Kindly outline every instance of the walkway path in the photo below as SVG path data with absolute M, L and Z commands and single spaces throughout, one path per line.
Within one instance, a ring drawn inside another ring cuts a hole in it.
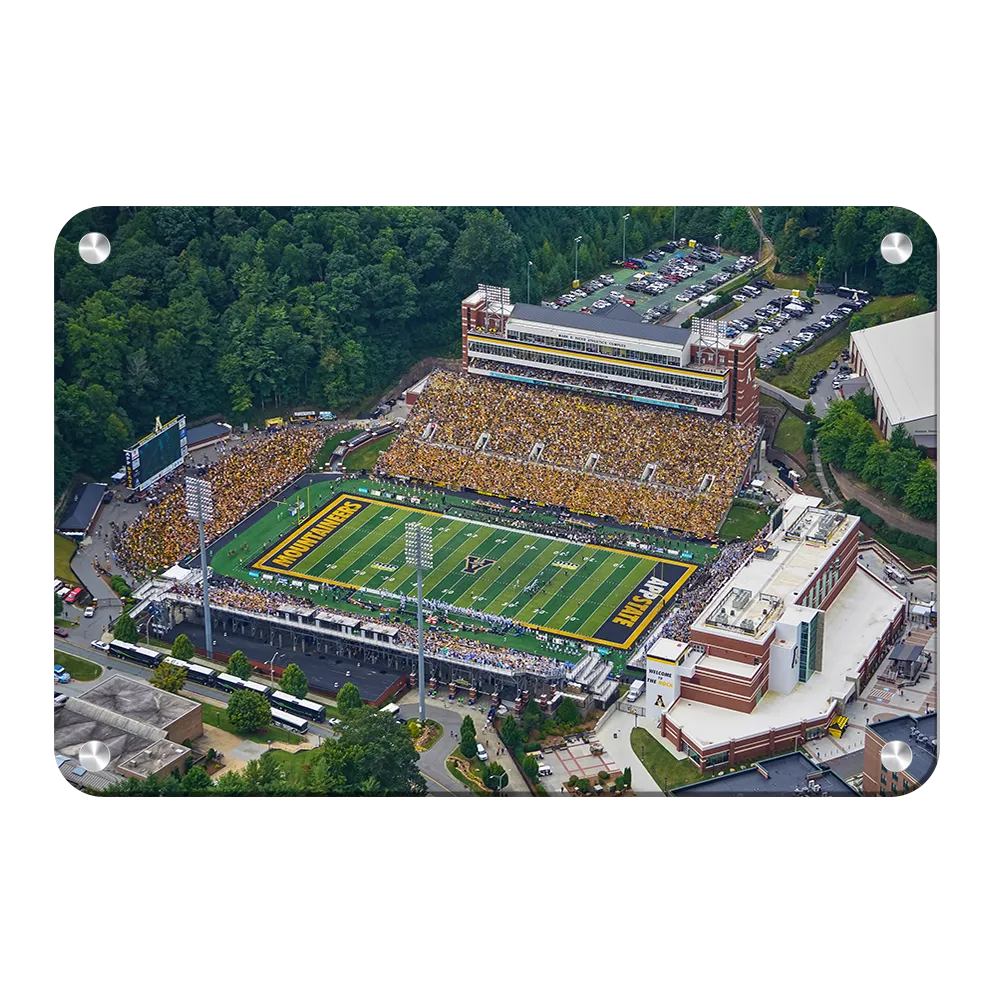
M 839 508 L 842 503 L 827 481 L 818 443 L 814 439 L 812 451 L 814 467 L 822 490 L 831 508 Z
M 839 488 L 844 496 L 854 498 L 884 519 L 887 524 L 900 530 L 930 539 L 936 540 L 936 525 L 913 517 L 897 507 L 880 493 L 841 470 L 834 469 L 834 477 Z
M 756 381 L 761 392 L 779 400 L 786 404 L 801 415 L 807 401 L 802 399 L 775 386 L 758 377 Z
M 660 795 L 664 794 L 631 747 L 630 733 L 634 725 L 641 725 L 660 739 L 654 725 L 647 725 L 645 717 L 638 717 L 626 712 L 616 711 L 609 714 L 604 723 L 594 732 L 621 770 L 631 766 L 633 791 L 638 795 Z M 667 745 L 661 738 L 662 744 Z

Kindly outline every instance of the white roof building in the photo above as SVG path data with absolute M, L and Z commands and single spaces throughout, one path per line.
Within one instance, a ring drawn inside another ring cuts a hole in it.
M 931 312 L 925 314 L 858 331 L 852 332 L 850 349 L 853 369 L 869 381 L 876 406 L 876 418 L 884 435 L 888 437 L 896 426 L 904 426 L 915 441 L 933 453 L 936 448 L 937 376 L 937 313 Z

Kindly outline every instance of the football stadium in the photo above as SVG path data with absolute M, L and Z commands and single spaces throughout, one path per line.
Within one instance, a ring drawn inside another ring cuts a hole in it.
M 691 329 L 639 323 L 635 318 L 584 315 L 510 304 L 508 291 L 483 286 L 463 302 L 461 371 L 433 370 L 405 395 L 406 407 L 387 424 L 355 419 L 343 427 L 273 421 L 227 446 L 220 460 L 203 471 L 214 498 L 208 537 L 212 576 L 207 602 L 225 637 L 245 636 L 259 643 L 260 670 L 277 648 L 386 666 L 380 672 L 412 680 L 417 640 L 417 569 L 406 561 L 406 528 L 418 524 L 430 529 L 431 564 L 423 569 L 424 632 L 431 689 L 440 680 L 501 692 L 516 677 L 516 692 L 570 684 L 595 705 L 613 697 L 617 679 L 641 671 L 645 650 L 662 636 L 679 641 L 734 566 L 745 560 L 755 540 L 720 541 L 720 529 L 738 492 L 753 477 L 758 440 L 756 383 L 745 375 L 755 356 L 753 335 L 724 338 L 712 323 Z M 179 483 L 113 541 L 121 564 L 171 583 L 150 594 L 150 608 L 173 630 L 205 616 L 195 523 L 184 514 L 184 486 Z M 368 472 L 347 472 L 349 455 L 380 435 L 391 442 Z

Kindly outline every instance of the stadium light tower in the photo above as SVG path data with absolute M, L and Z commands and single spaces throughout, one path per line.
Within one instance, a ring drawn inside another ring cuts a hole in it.
M 527 282 L 526 280 L 527 288 L 527 293 L 526 300 L 529 305 L 530 303 L 530 270 L 533 265 L 532 261 L 528 259 L 526 270 Z
M 419 720 L 422 725 L 425 721 L 425 679 L 424 656 L 422 571 L 433 567 L 432 531 L 430 526 L 417 523 L 407 523 L 405 530 L 405 560 L 408 565 L 416 567 L 417 571 L 418 666 L 418 686 Z
M 209 595 L 209 588 L 204 523 L 213 518 L 214 514 L 211 481 L 196 477 L 185 477 L 185 496 L 187 516 L 198 524 L 205 622 L 204 622 L 206 653 L 209 659 L 213 660 L 213 649 Z
M 627 222 L 630 218 L 630 213 L 626 213 L 623 217 L 623 244 L 622 263 L 624 263 L 626 259 L 625 255 L 626 243 L 626 226 Z
M 575 249 L 575 271 L 574 278 L 576 283 L 578 284 L 578 257 L 579 245 L 583 238 L 582 234 L 574 239 Z

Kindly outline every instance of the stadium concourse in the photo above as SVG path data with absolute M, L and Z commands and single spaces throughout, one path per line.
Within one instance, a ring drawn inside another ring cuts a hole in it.
M 487 378 L 438 372 L 432 375 L 404 429 L 375 466 L 381 475 L 406 477 L 508 497 L 518 497 L 591 515 L 610 517 L 621 523 L 664 528 L 701 537 L 715 536 L 745 476 L 756 438 L 756 429 L 713 418 L 512 383 L 499 383 Z

